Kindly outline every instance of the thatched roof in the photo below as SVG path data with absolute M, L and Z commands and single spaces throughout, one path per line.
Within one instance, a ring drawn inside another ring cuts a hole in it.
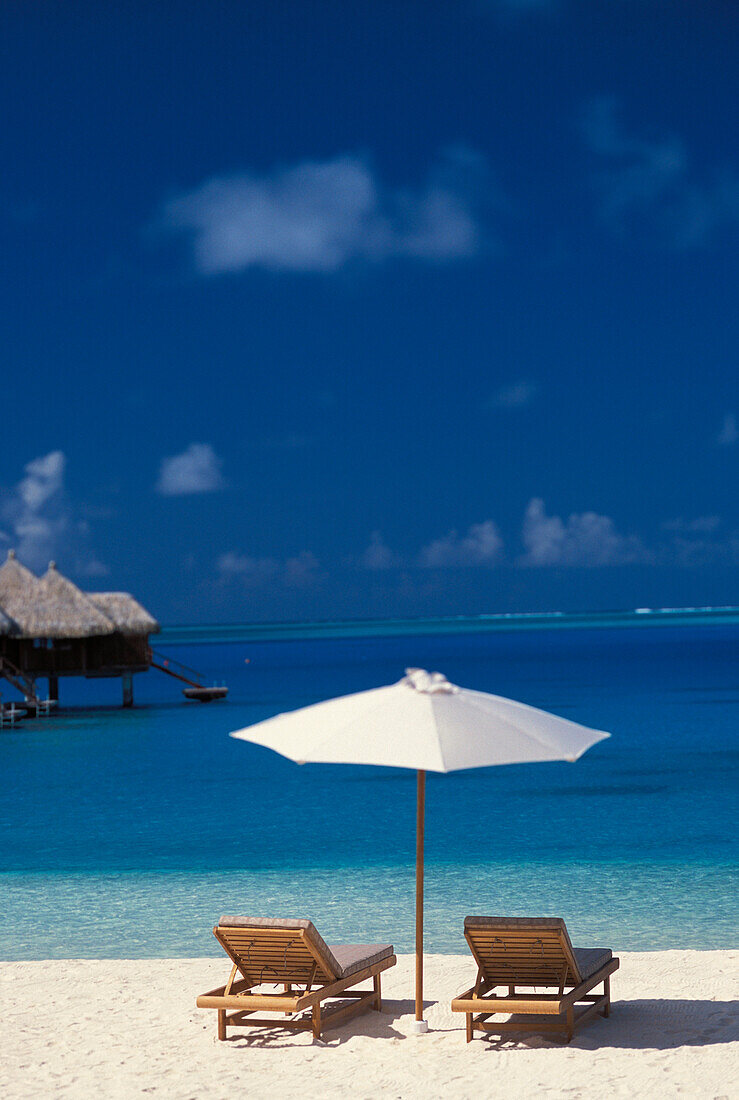
M 72 582 L 59 573 L 52 561 L 47 571 L 37 583 L 33 607 L 29 608 L 21 624 L 25 637 L 70 638 L 108 635 L 116 630 L 111 620 Z
M 6 561 L 0 568 L 0 606 L 4 614 L 4 618 L 9 620 L 13 634 L 23 633 L 23 621 L 30 608 L 34 605 L 37 599 L 38 578 L 17 560 L 14 550 L 10 550 Z M 3 628 L 3 633 L 9 632 Z
M 145 635 L 160 632 L 160 625 L 141 604 L 128 593 L 118 592 L 108 592 L 104 593 L 89 593 L 88 597 L 114 624 L 117 630 L 124 634 Z
M 116 632 L 135 635 L 155 633 L 160 630 L 158 622 L 128 593 L 85 593 L 58 571 L 52 561 L 47 571 L 40 579 L 19 562 L 11 549 L 6 562 L 0 568 L 0 633 L 23 638 L 78 638 L 110 635 Z
M 17 629 L 17 625 L 11 617 L 5 613 L 5 612 L 0 605 L 0 636 L 14 633 Z

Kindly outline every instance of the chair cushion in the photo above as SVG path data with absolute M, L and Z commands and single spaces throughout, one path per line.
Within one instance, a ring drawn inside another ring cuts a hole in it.
M 329 947 L 320 935 L 310 920 L 289 918 L 268 918 L 229 916 L 222 916 L 219 922 L 219 927 L 242 927 L 270 929 L 304 930 L 307 938 L 318 955 L 324 968 L 329 976 L 337 979 L 342 976 L 341 966 Z
M 492 928 L 504 930 L 565 930 L 565 921 L 558 917 L 502 917 L 480 916 L 466 916 L 464 923 L 464 929 L 487 928 Z
M 392 955 L 394 951 L 393 945 L 383 944 L 368 944 L 364 945 L 331 945 L 330 950 L 341 968 L 341 977 L 345 978 Z
M 574 957 L 583 980 L 588 978 L 604 965 L 612 959 L 612 950 L 603 948 L 573 948 Z

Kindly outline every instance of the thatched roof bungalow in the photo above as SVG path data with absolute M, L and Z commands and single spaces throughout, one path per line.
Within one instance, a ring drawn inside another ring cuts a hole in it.
M 134 671 L 147 671 L 152 660 L 147 636 L 160 630 L 159 624 L 140 603 L 127 593 L 85 593 L 57 570 L 54 562 L 40 579 L 18 561 L 11 550 L 7 560 L 0 568 L 0 655 L 5 661 L 8 669 L 31 680 L 37 677 L 48 677 L 51 697 L 56 697 L 57 678 L 63 675 L 95 677 L 122 676 L 124 681 L 124 702 L 132 699 L 131 676 Z

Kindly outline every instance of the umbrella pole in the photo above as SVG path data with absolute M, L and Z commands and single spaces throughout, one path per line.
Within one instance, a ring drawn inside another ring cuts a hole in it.
M 423 913 L 424 891 L 424 827 L 425 805 L 425 770 L 418 770 L 417 775 L 416 869 L 416 971 L 415 994 L 415 1032 L 420 1033 L 427 1031 L 427 1025 L 423 1018 Z

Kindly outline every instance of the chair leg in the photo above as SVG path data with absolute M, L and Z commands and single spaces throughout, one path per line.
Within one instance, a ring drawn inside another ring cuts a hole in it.
M 569 1043 L 572 1039 L 574 1032 L 574 1008 L 571 1006 L 566 1009 L 566 1042 Z
M 473 1013 L 465 1013 L 466 1035 L 466 1042 L 469 1043 L 472 1041 L 473 1035 Z
M 227 1014 L 225 1010 L 217 1010 L 217 1034 L 218 1040 L 225 1040 L 227 1036 L 226 1031 L 226 1018 Z
M 314 1005 L 312 1011 L 312 1028 L 314 1039 L 320 1039 L 321 1031 L 321 1008 L 320 1003 Z
M 381 1012 L 382 1010 L 381 981 L 381 976 L 379 973 L 373 977 L 373 985 L 375 997 L 374 1002 L 374 1007 L 376 1011 Z
M 287 981 L 284 985 L 284 990 L 286 995 L 291 994 L 292 990 L 292 984 Z M 285 1012 L 285 1016 L 290 1016 L 291 1012 L 289 1010 Z
M 610 1017 L 610 975 L 604 979 L 604 995 L 606 999 L 606 1002 L 602 1011 L 603 1017 Z

